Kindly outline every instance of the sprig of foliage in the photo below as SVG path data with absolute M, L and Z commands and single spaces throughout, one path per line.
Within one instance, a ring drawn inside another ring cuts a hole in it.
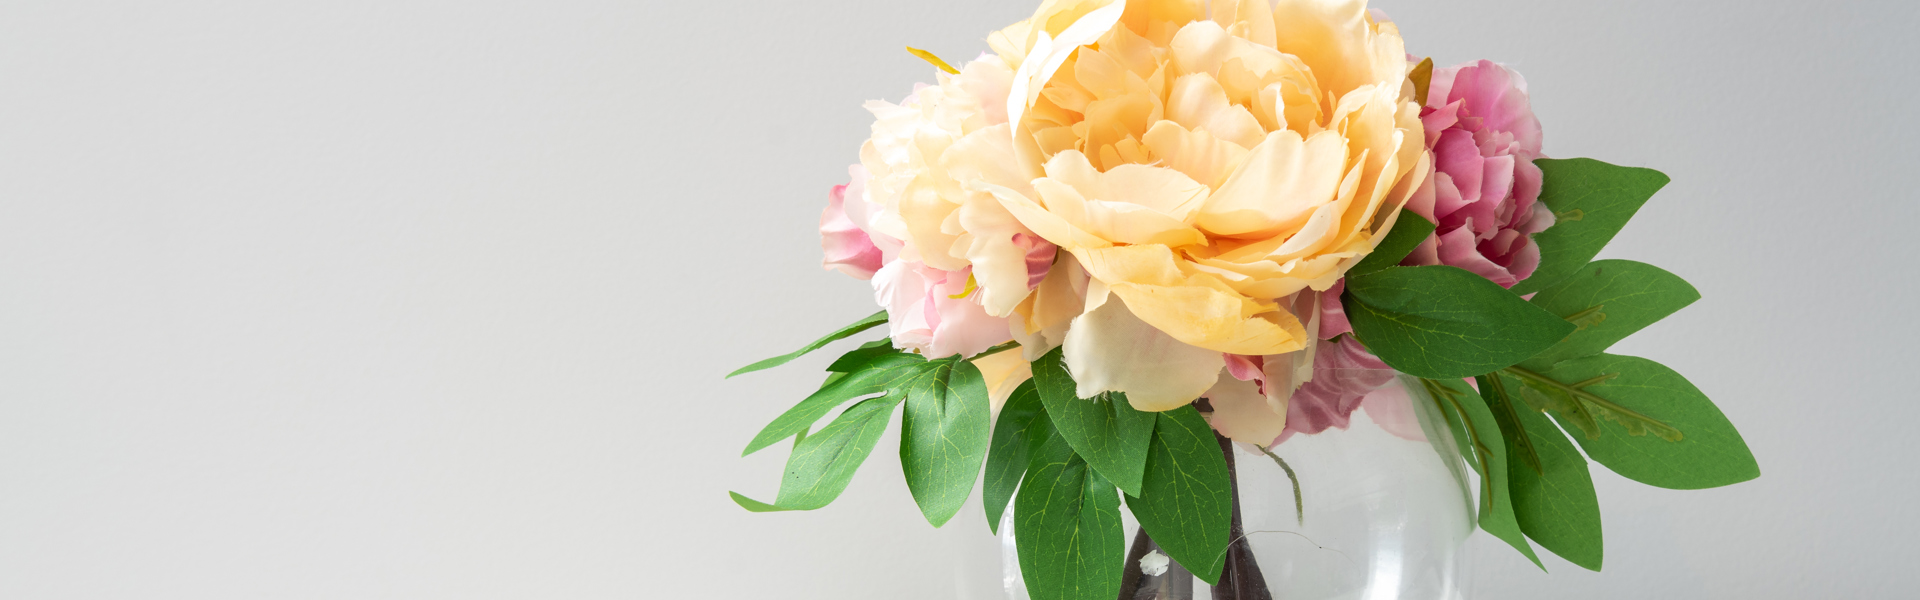
M 1538 468 L 1510 462 L 1507 470 L 1509 489 L 1517 522 L 1528 538 L 1574 564 L 1596 571 L 1600 569 L 1603 556 L 1602 531 L 1598 502 L 1585 459 L 1567 438 L 1539 412 L 1518 407 L 1495 381 L 1497 374 L 1478 377 L 1481 397 L 1489 407 L 1500 430 L 1509 455 L 1517 454 L 1524 443 L 1538 462 Z
M 780 366 L 831 343 L 857 334 L 888 322 L 886 312 L 882 310 L 827 335 L 793 352 L 783 355 L 761 360 L 736 370 L 725 376 L 728 378 L 747 373 Z
M 1443 327 L 1419 327 L 1426 322 L 1467 322 L 1489 309 L 1450 309 L 1411 301 L 1397 305 L 1379 301 L 1367 284 L 1355 295 L 1354 284 L 1395 269 L 1385 269 L 1350 279 L 1346 307 L 1381 312 L 1382 303 L 1398 309 L 1389 327 L 1365 313 L 1352 315 L 1357 337 L 1391 365 L 1411 374 L 1441 363 L 1407 351 L 1405 340 L 1412 337 L 1421 351 L 1432 354 L 1444 347 L 1461 354 L 1445 357 L 1450 363 L 1479 364 L 1478 394 L 1467 391 L 1458 377 L 1465 368 L 1421 380 L 1421 389 L 1439 409 L 1468 460 L 1481 475 L 1480 526 L 1538 563 L 1528 539 L 1583 567 L 1599 570 L 1604 554 L 1600 514 L 1587 464 L 1588 457 L 1631 479 L 1659 487 L 1693 489 L 1726 485 L 1758 477 L 1758 467 L 1736 430 L 1702 393 L 1674 371 L 1647 359 L 1604 354 L 1611 345 L 1696 301 L 1700 294 L 1681 278 L 1651 265 L 1624 260 L 1589 261 L 1667 179 L 1658 172 L 1614 166 L 1586 159 L 1536 161 L 1548 175 L 1542 198 L 1560 222 L 1536 238 L 1544 257 L 1535 275 L 1507 293 L 1534 293 L 1528 304 L 1565 322 L 1560 337 L 1536 336 L 1539 351 L 1522 359 L 1479 350 L 1470 344 L 1446 346 L 1416 337 L 1438 338 Z M 1417 291 L 1402 292 L 1403 296 L 1420 301 Z M 1581 433 L 1570 440 L 1560 428 Z
M 1453 433 L 1453 437 L 1471 466 L 1478 472 L 1481 486 L 1477 520 L 1480 527 L 1513 547 L 1537 565 L 1541 564 L 1519 525 L 1511 496 L 1508 471 L 1511 454 L 1492 411 L 1482 397 L 1466 387 L 1461 380 L 1442 380 L 1420 379 L 1422 390 L 1434 402 Z

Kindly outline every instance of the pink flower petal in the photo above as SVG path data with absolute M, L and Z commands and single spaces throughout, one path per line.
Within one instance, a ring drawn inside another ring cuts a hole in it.
M 1484 176 L 1484 160 L 1473 140 L 1471 133 L 1457 129 L 1444 132 L 1434 149 L 1437 169 L 1441 172 L 1447 174 L 1463 199 L 1471 203 L 1481 198 L 1481 181 Z
M 1411 404 L 1412 400 L 1403 385 L 1388 385 L 1366 395 L 1360 402 L 1360 410 L 1364 411 L 1376 424 L 1389 433 L 1406 440 L 1423 442 L 1427 440 Z
M 1374 390 L 1392 381 L 1396 376 L 1395 372 L 1351 338 L 1344 338 L 1340 343 L 1321 341 L 1315 353 L 1313 378 L 1294 392 L 1287 405 L 1288 417 L 1286 428 L 1274 443 L 1280 443 L 1295 434 L 1315 434 L 1331 428 L 1344 428 L 1349 425 L 1352 412 L 1359 407 L 1361 399 Z
M 822 214 L 819 225 L 822 238 L 823 268 L 837 270 L 861 280 L 871 279 L 881 265 L 881 251 L 873 243 L 866 232 L 859 228 L 845 213 L 845 201 L 848 185 L 834 186 L 830 192 L 828 205 Z
M 1442 264 L 1463 268 L 1482 276 L 1504 287 L 1510 287 L 1518 282 L 1506 269 L 1482 256 L 1479 251 L 1472 230 L 1466 227 L 1461 227 L 1440 236 L 1439 254 Z
M 1326 291 L 1320 293 L 1320 327 L 1318 333 L 1319 339 L 1330 339 L 1344 333 L 1351 333 L 1352 329 L 1350 321 L 1347 316 L 1340 298 L 1344 290 L 1344 278 L 1342 278 Z
M 1232 354 L 1225 354 L 1227 372 L 1233 377 L 1241 381 L 1260 381 L 1264 379 L 1262 373 L 1262 357 Z
M 1446 225 L 1451 214 L 1466 206 L 1469 202 L 1462 195 L 1450 176 L 1443 172 L 1435 172 L 1433 177 L 1435 188 L 1434 208 L 1433 212 L 1436 217 L 1433 221 L 1438 225 Z
M 1459 68 L 1449 92 L 1449 100 L 1464 100 L 1468 112 L 1483 119 L 1485 128 L 1512 133 L 1521 150 L 1533 154 L 1539 153 L 1541 148 L 1541 127 L 1530 107 L 1526 92 L 1517 86 L 1520 80 L 1503 67 L 1489 61 L 1482 60 Z
M 1539 247 L 1528 238 L 1514 253 L 1507 268 L 1516 281 L 1530 277 L 1537 268 L 1541 259 Z
M 1462 107 L 1461 103 L 1455 102 L 1436 108 L 1430 109 L 1421 117 L 1427 145 L 1431 147 L 1437 142 L 1441 133 L 1448 129 L 1455 127 L 1459 122 L 1459 112 Z
M 1015 244 L 1027 248 L 1026 255 L 1026 265 L 1029 290 L 1037 288 L 1044 279 L 1050 270 L 1057 253 L 1057 246 L 1037 236 L 1028 235 L 1024 233 L 1014 233 L 1013 240 Z

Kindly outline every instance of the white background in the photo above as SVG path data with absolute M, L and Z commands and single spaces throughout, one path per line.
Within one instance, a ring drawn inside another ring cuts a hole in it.
M 749 515 L 726 500 L 727 489 L 771 497 L 784 457 L 780 447 L 742 460 L 737 452 L 762 424 L 811 389 L 828 357 L 724 382 L 732 367 L 784 351 L 874 309 L 864 284 L 820 270 L 815 220 L 867 133 L 866 98 L 898 99 L 933 70 L 901 49 L 914 44 L 958 61 L 984 50 L 984 34 L 1030 13 L 1034 0 L 486 2 L 11 2 L 0 4 L 0 598 L 950 598 L 954 536 L 985 537 L 984 529 L 928 529 L 901 483 L 889 436 L 839 503 L 815 513 Z M 1606 517 L 1607 569 L 1597 575 L 1551 558 L 1545 575 L 1495 541 L 1475 542 L 1478 598 L 1891 598 L 1920 585 L 1916 377 L 1916 67 L 1920 10 L 1905 1 L 1403 0 L 1380 4 L 1404 27 L 1411 51 L 1447 64 L 1488 57 L 1527 75 L 1551 154 L 1657 167 L 1674 179 L 1604 255 L 1653 262 L 1691 279 L 1706 298 L 1619 348 L 1672 365 L 1713 396 L 1744 433 L 1766 474 L 1755 482 L 1700 493 L 1656 490 L 1596 471 Z

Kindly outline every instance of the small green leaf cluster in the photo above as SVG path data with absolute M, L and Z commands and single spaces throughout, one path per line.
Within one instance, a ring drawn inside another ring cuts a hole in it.
M 795 441 L 777 497 L 771 504 L 731 492 L 733 500 L 748 511 L 763 512 L 818 509 L 835 500 L 873 449 L 895 411 L 903 405 L 900 456 L 908 488 L 930 524 L 941 527 L 956 514 L 980 477 L 987 523 L 995 533 L 1010 508 L 1022 571 L 1031 597 L 1052 600 L 1108 600 L 1120 592 L 1126 549 L 1119 512 L 1123 504 L 1163 550 L 1206 582 L 1217 582 L 1225 564 L 1233 502 L 1230 475 L 1219 440 L 1201 414 L 1192 406 L 1162 413 L 1138 412 L 1120 393 L 1080 399 L 1058 348 L 1033 363 L 1034 377 L 1015 389 L 990 427 L 988 390 L 972 361 L 955 357 L 932 360 L 893 348 L 885 338 L 848 352 L 833 363 L 823 386 L 765 427 L 745 449 L 750 454 L 792 437 Z M 775 359 L 781 362 L 876 325 L 862 320 L 794 354 Z M 826 426 L 810 434 L 811 427 L 842 405 L 849 405 Z
M 1694 302 L 1700 295 L 1684 280 L 1654 266 L 1626 260 L 1592 260 L 1642 205 L 1668 181 L 1657 171 L 1617 166 L 1589 159 L 1536 160 L 1545 175 L 1540 201 L 1557 216 L 1556 224 L 1535 237 L 1543 258 L 1532 276 L 1508 290 L 1462 269 L 1442 266 L 1392 266 L 1434 229 L 1432 223 L 1404 214 L 1374 254 L 1350 271 L 1342 301 L 1357 338 L 1388 365 L 1419 380 L 1418 393 L 1438 406 L 1463 454 L 1480 476 L 1479 526 L 1540 564 L 1529 540 L 1582 567 L 1599 570 L 1603 555 L 1600 513 L 1588 466 L 1589 458 L 1630 479 L 1669 489 L 1697 489 L 1729 485 L 1758 477 L 1758 466 L 1736 429 L 1705 395 L 1679 374 L 1649 359 L 1604 353 L 1614 343 Z

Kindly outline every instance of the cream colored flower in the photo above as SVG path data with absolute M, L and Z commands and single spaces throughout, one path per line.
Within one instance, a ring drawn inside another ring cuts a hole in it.
M 1197 1 L 1185 0 L 1048 0 L 1032 18 L 996 33 L 989 40 L 1009 72 L 1004 122 L 993 122 L 983 104 L 966 115 L 948 116 L 957 134 L 913 143 L 943 169 L 919 170 L 898 195 L 904 231 L 928 255 L 926 264 L 952 270 L 970 260 L 979 274 L 1001 253 L 982 234 L 1027 230 L 1071 253 L 1078 269 L 1055 269 L 1033 294 L 996 293 L 988 307 L 1016 313 L 1015 336 L 1045 345 L 1063 343 L 1082 396 L 1121 390 L 1142 410 L 1167 410 L 1191 402 L 1217 383 L 1225 354 L 1276 355 L 1308 349 L 1313 341 L 1291 308 L 1300 291 L 1327 289 L 1374 247 L 1429 169 L 1402 41 L 1394 24 L 1372 20 L 1362 0 Z M 1008 275 L 995 289 L 1013 289 Z
M 940 74 L 938 84 L 923 87 L 901 105 L 875 100 L 866 105 L 876 118 L 870 139 L 861 148 L 861 164 L 870 174 L 864 190 L 871 209 L 866 231 L 899 241 L 898 257 L 947 272 L 969 271 L 980 291 L 979 303 L 993 316 L 1006 316 L 1029 294 L 1028 254 L 1034 247 L 1017 236 L 1033 234 L 1002 207 L 991 194 L 972 189 L 980 185 L 1011 186 L 1020 190 L 1040 174 L 1038 165 L 1022 166 L 1012 150 L 1005 102 L 1014 72 L 997 59 L 969 62 L 955 75 Z M 889 247 L 878 239 L 875 243 L 885 252 Z

